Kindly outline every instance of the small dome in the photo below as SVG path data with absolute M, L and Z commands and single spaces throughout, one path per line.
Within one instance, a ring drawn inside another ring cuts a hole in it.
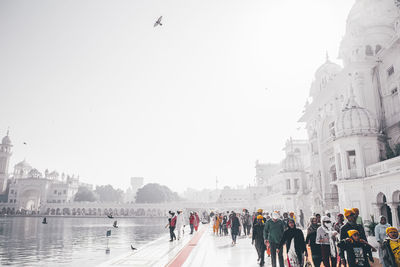
M 293 153 L 289 153 L 286 157 L 282 162 L 281 164 L 282 170 L 280 171 L 285 172 L 292 172 L 303 171 L 303 165 L 301 159 Z
M 363 134 L 361 135 L 374 134 L 378 134 L 378 125 L 377 121 L 369 111 L 368 109 L 360 107 L 355 100 L 354 92 L 351 92 L 351 95 L 345 107 L 339 115 L 336 120 L 335 126 L 336 128 L 336 137 L 340 137 Z
M 3 136 L 2 143 L 4 145 L 11 145 L 11 140 L 7 134 L 4 138 Z
M 320 91 L 324 89 L 333 78 L 341 72 L 342 68 L 341 66 L 329 60 L 328 56 L 327 55 L 326 62 L 321 65 L 317 70 L 315 73 L 315 79 L 312 84 L 310 90 L 310 96 L 316 96 Z
M 20 162 L 15 165 L 15 168 L 26 169 L 32 169 L 31 165 L 24 159 L 24 160 Z
M 332 62 L 327 58 L 326 62 L 319 67 L 316 72 L 315 75 L 316 78 L 324 76 L 334 76 L 341 72 L 342 68 L 341 66 L 333 62 Z

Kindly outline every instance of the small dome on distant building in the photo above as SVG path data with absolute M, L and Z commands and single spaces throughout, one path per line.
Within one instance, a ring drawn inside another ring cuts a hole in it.
M 11 139 L 9 138 L 8 131 L 7 134 L 5 137 L 3 137 L 2 141 L 2 145 L 11 145 Z
M 281 164 L 282 172 L 294 172 L 303 171 L 303 165 L 301 160 L 297 155 L 293 153 L 289 153 L 286 157 L 282 162 Z
M 24 160 L 20 162 L 15 165 L 15 168 L 30 168 L 30 169 L 32 168 L 30 164 L 24 159 Z
M 337 118 L 335 123 L 336 131 L 336 137 L 342 137 L 354 135 L 359 135 L 378 134 L 378 122 L 369 111 L 368 109 L 360 107 L 356 101 L 353 91 L 351 90 L 350 97 L 346 105 L 342 111 Z
M 315 75 L 315 79 L 312 84 L 311 87 L 310 92 L 310 96 L 314 97 L 323 89 L 328 85 L 329 81 L 333 80 L 333 78 L 341 72 L 342 68 L 341 66 L 335 63 L 330 61 L 327 54 L 326 58 L 326 62 L 324 63 L 316 70 Z

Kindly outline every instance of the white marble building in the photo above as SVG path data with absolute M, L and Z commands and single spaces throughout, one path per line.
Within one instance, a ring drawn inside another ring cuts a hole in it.
M 310 97 L 300 121 L 307 124 L 311 154 L 310 178 L 321 186 L 322 206 L 313 208 L 320 212 L 326 209 L 339 212 L 345 208 L 356 207 L 360 208 L 361 214 L 366 220 L 372 215 L 386 214 L 389 218 L 389 223 L 399 226 L 400 178 L 400 157 L 392 158 L 394 149 L 399 156 L 400 130 L 400 99 L 398 91 L 400 87 L 400 20 L 399 9 L 393 0 L 358 0 L 352 8 L 347 19 L 346 33 L 341 43 L 339 56 L 343 63 L 343 68 L 327 59 L 325 63 L 317 70 L 310 91 Z
M 78 177 L 62 174 L 55 171 L 49 172 L 47 169 L 43 174 L 33 167 L 25 160 L 15 165 L 13 173 L 8 172 L 10 161 L 12 144 L 8 132 L 0 145 L 0 187 L 2 195 L 6 197 L 4 202 L 0 204 L 1 211 L 15 212 L 19 211 L 34 212 L 40 211 L 43 206 L 48 203 L 54 203 L 63 204 L 73 202 L 74 197 L 80 186 L 92 187 L 87 184 L 81 184 Z

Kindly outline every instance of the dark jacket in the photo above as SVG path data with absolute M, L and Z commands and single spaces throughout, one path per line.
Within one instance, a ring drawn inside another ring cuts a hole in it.
M 232 219 L 232 223 L 231 228 L 232 234 L 238 235 L 239 231 L 239 228 L 240 224 L 239 220 L 237 216 L 233 216 Z
M 306 237 L 306 244 L 310 244 L 311 252 L 313 256 L 321 256 L 321 246 L 318 244 L 316 244 L 316 238 L 317 232 L 315 231 L 308 233 Z
M 390 246 L 390 239 L 385 239 L 383 243 L 382 244 L 383 260 L 385 264 L 385 266 L 395 267 L 397 266 L 393 252 Z
M 263 222 L 259 223 L 257 222 L 253 227 L 252 237 L 252 241 L 256 241 L 257 243 L 261 242 L 264 243 L 264 238 L 263 233 L 265 225 Z
M 348 233 L 346 233 L 350 230 L 357 230 L 360 234 L 360 238 L 364 240 L 368 240 L 367 239 L 364 228 L 362 225 L 358 224 L 353 224 L 353 225 L 348 222 L 342 226 L 340 230 L 340 240 L 344 240 L 348 238 L 349 238 Z M 367 247 L 367 254 L 370 255 L 371 260 L 372 258 L 372 253 L 370 247 Z M 339 249 L 339 254 L 341 253 Z
M 267 240 L 272 243 L 279 244 L 280 244 L 281 241 L 283 236 L 284 230 L 284 223 L 280 220 L 279 219 L 275 222 L 271 219 L 265 223 L 264 230 L 264 239 Z
M 287 251 L 289 251 L 292 240 L 294 240 L 296 253 L 301 254 L 305 252 L 306 250 L 306 245 L 303 232 L 299 229 L 295 228 L 290 228 L 284 232 L 282 239 L 279 246 L 281 249 L 285 243 Z
M 340 247 L 340 256 L 343 260 L 345 258 L 344 254 L 345 250 L 347 255 L 346 259 L 349 267 L 369 267 L 370 265 L 368 260 L 369 254 L 370 249 L 369 246 L 360 242 L 354 242 L 352 239 L 348 238 L 343 240 L 341 240 L 338 244 L 339 249 Z
M 278 248 L 282 249 L 282 248 L 285 243 L 287 252 L 289 251 L 291 244 L 292 240 L 294 243 L 294 245 L 297 256 L 298 257 L 300 262 L 302 262 L 302 256 L 303 254 L 306 250 L 306 244 L 304 239 L 304 235 L 302 231 L 303 230 L 297 229 L 296 227 L 294 228 L 288 228 L 284 233 L 281 241 Z
M 348 222 L 342 226 L 340 230 L 340 240 L 344 240 L 349 237 L 347 232 L 350 230 L 357 230 L 360 234 L 361 239 L 366 240 L 367 240 L 366 236 L 365 231 L 362 225 L 358 224 L 355 224 L 353 225 Z

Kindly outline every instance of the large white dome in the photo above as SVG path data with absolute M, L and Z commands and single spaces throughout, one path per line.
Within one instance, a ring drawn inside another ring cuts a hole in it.
M 357 0 L 350 12 L 347 19 L 347 29 L 363 27 L 386 26 L 393 27 L 394 23 L 396 19 L 399 15 L 399 9 L 396 7 L 395 0 Z
M 359 106 L 355 100 L 354 94 L 351 95 L 345 107 L 339 115 L 336 120 L 335 127 L 336 125 L 336 137 L 342 137 L 354 135 L 374 135 L 378 134 L 378 125 L 377 121 L 367 109 Z

